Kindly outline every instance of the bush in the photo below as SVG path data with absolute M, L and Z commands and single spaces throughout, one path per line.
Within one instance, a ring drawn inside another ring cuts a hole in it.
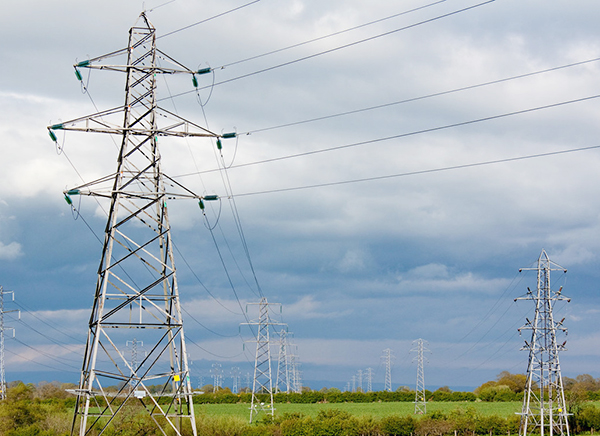
M 382 418 L 380 428 L 384 435 L 395 436 L 409 436 L 413 434 L 415 430 L 415 419 L 411 415 L 403 416 L 392 415 Z

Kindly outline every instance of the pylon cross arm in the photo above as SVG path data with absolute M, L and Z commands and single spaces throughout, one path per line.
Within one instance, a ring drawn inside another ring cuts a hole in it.
M 83 132 L 104 133 L 122 135 L 126 134 L 144 136 L 152 135 L 156 137 L 164 136 L 185 137 L 219 137 L 219 135 L 197 124 L 158 106 L 153 108 L 158 120 L 169 123 L 162 127 L 158 126 L 151 130 L 141 127 L 129 127 L 123 126 L 122 120 L 125 113 L 132 110 L 131 106 L 120 106 L 111 109 L 59 123 L 47 126 L 48 131 L 76 131 Z

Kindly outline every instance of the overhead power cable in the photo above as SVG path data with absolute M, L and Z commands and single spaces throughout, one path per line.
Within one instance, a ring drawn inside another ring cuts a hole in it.
M 334 182 L 302 186 L 261 191 L 245 193 L 235 195 L 238 197 L 267 194 L 283 192 L 324 187 L 363 182 L 426 174 L 482 166 L 525 160 L 564 154 L 591 150 L 600 148 L 600 145 L 592 146 L 530 155 L 472 163 L 436 168 L 417 171 L 365 178 Z
M 158 99 L 159 102 L 169 98 L 177 97 L 193 93 L 219 85 L 233 82 L 242 79 L 290 65 L 347 48 L 399 32 L 455 15 L 495 2 L 497 0 L 487 0 L 487 1 L 438 16 L 396 29 L 363 39 L 309 55 L 290 61 L 256 71 L 218 82 L 208 86 L 196 88 L 196 89 L 179 93 L 169 97 Z
M 458 127 L 528 113 L 537 111 L 600 98 L 600 94 L 590 96 L 526 109 L 461 122 L 394 135 L 332 147 L 304 152 L 295 154 L 240 164 L 231 166 L 230 168 L 238 168 L 273 162 L 339 150 L 391 140 Z M 380 178 L 398 177 L 400 175 L 391 175 L 372 178 L 355 180 L 343 182 L 334 182 L 333 184 L 351 183 L 358 181 L 374 180 Z M 197 173 L 188 173 L 176 176 L 174 178 L 190 176 Z M 301 187 L 303 188 L 295 188 L 283 189 L 283 191 L 287 190 L 304 189 L 309 187 Z M 327 186 L 331 184 L 323 185 L 311 185 L 310 187 Z M 203 173 L 216 171 L 216 169 L 203 171 Z M 237 196 L 250 195 L 254 194 L 238 194 Z M 271 191 L 264 191 L 262 193 L 273 192 Z
M 339 31 L 305 41 L 257 55 L 233 62 L 214 68 L 215 70 L 222 69 L 235 65 L 260 58 L 285 51 L 290 49 L 295 48 L 335 36 L 375 24 L 420 10 L 445 2 L 447 0 L 438 0 L 438 1 L 395 14 L 359 25 Z
M 156 39 L 160 39 L 174 34 L 188 29 L 207 22 L 220 17 L 244 8 L 256 3 L 262 0 L 254 0 L 250 2 L 226 11 L 205 19 L 199 21 L 181 28 L 156 37 Z
M 545 69 L 537 71 L 485 82 L 453 89 L 411 98 L 401 100 L 344 112 L 322 116 L 294 122 L 263 128 L 238 133 L 238 136 L 251 134 L 304 124 L 354 114 L 365 112 L 388 107 L 427 99 L 478 88 L 491 85 L 524 78 L 577 66 L 583 65 L 588 63 L 600 61 L 600 56 L 592 59 Z

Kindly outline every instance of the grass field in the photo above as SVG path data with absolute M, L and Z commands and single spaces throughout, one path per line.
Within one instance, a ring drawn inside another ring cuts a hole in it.
M 333 409 L 344 410 L 355 416 L 371 416 L 375 418 L 380 418 L 391 415 L 410 415 L 414 413 L 414 404 L 409 402 L 383 402 L 381 403 L 333 403 L 301 404 L 279 403 L 275 404 L 276 415 L 282 415 L 286 413 L 301 413 L 307 416 L 315 417 L 322 410 Z M 522 402 L 428 402 L 427 407 L 427 413 L 438 411 L 447 414 L 455 410 L 471 408 L 481 415 L 497 415 L 505 418 L 521 412 Z M 196 406 L 196 410 L 199 416 L 235 416 L 245 419 L 249 418 L 249 404 L 205 404 Z M 588 402 L 596 407 L 600 409 L 600 402 Z
M 287 413 L 299 412 L 307 416 L 315 417 L 320 410 L 333 409 L 344 410 L 355 416 L 370 416 L 379 418 L 391 415 L 409 415 L 414 413 L 414 404 L 409 402 L 384 402 L 380 403 L 335 403 L 299 404 L 279 403 L 275 404 L 276 415 Z M 480 415 L 497 415 L 503 417 L 511 416 L 520 411 L 522 406 L 522 402 L 498 402 L 494 403 L 484 402 L 431 402 L 427 404 L 427 413 L 438 411 L 447 414 L 457 409 L 473 408 Z M 236 416 L 244 418 L 249 418 L 249 404 L 206 404 L 195 406 L 200 416 L 204 415 L 211 416 Z

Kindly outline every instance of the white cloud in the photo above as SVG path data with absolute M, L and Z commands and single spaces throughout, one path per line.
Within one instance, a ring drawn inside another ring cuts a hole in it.
M 5 260 L 13 260 L 23 255 L 21 244 L 16 242 L 12 242 L 6 245 L 0 242 L 0 259 Z

